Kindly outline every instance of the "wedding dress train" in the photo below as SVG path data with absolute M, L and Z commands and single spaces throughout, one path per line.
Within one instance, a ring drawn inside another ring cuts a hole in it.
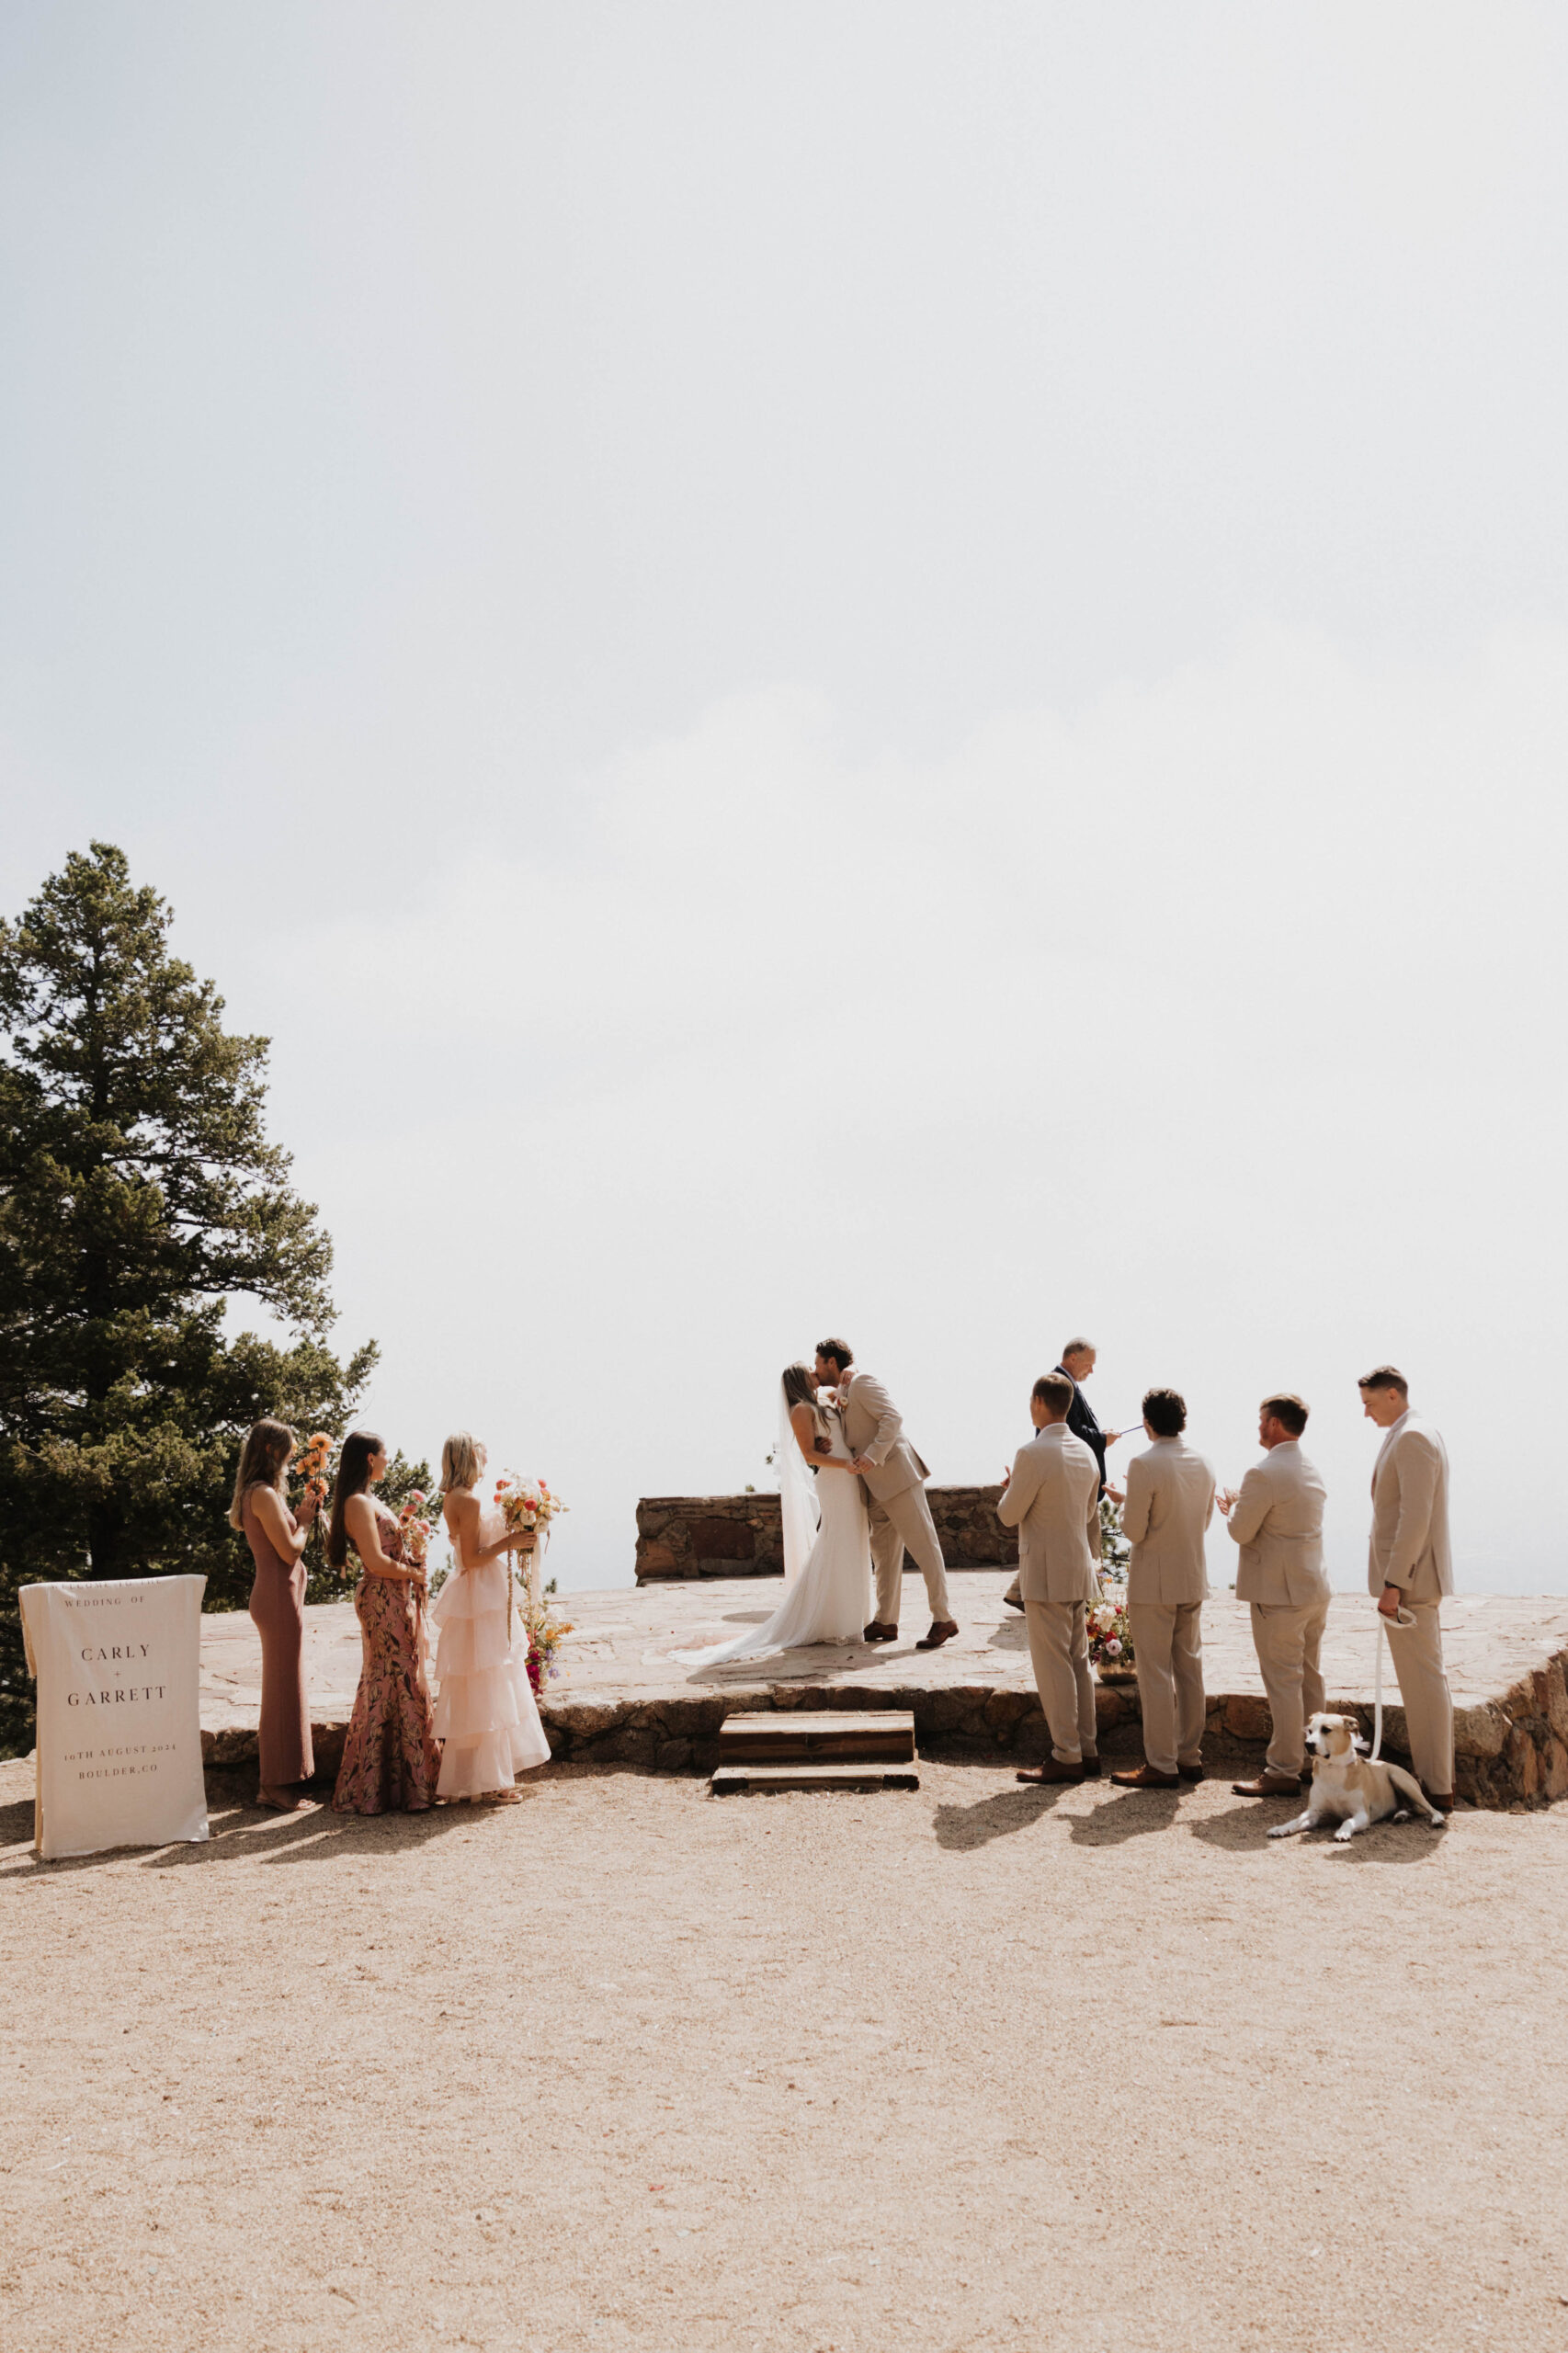
M 860 1640 L 870 1613 L 872 1586 L 868 1517 L 859 1479 L 844 1471 L 824 1469 L 812 1479 L 787 1422 L 780 1437 L 781 1493 L 784 1511 L 787 1586 L 781 1604 L 763 1625 L 717 1648 L 672 1654 L 681 1664 L 711 1665 L 793 1648 Z M 825 1428 L 836 1461 L 851 1461 L 837 1417 L 828 1416 Z M 808 1554 L 797 1570 L 790 1554 L 802 1540 L 811 1542 Z M 817 1523 L 812 1541 L 809 1521 L 813 1513 Z

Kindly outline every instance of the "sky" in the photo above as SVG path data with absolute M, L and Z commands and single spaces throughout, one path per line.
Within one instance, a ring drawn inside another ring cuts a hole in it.
M 1373 1438 L 1355 1380 L 1392 1358 L 1449 1440 L 1461 1586 L 1568 1591 L 1557 1430 L 1568 667 L 1567 17 L 1554 5 L 1158 5 L 1153 0 L 595 5 L 11 0 L 0 19 L 0 905 L 15 915 L 74 847 L 111 839 L 176 907 L 176 946 L 271 1046 L 271 1126 L 335 1243 L 336 1343 L 383 1347 L 364 1418 L 415 1455 L 461 1426 L 568 1497 L 551 1563 L 568 1588 L 630 1580 L 637 1496 L 766 1486 L 779 1368 L 831 1332 L 887 1381 L 938 1482 L 994 1480 L 1027 1432 L 1028 1387 L 1073 1333 L 1095 1338 L 1099 1418 L 1125 1425 L 1151 1383 L 1184 1391 L 1193 1438 L 1233 1482 L 1255 1458 L 1256 1401 L 1278 1386 L 1308 1398 L 1335 1582 L 1362 1583 Z

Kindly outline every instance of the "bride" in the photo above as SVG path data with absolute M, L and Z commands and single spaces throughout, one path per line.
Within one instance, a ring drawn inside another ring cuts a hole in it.
M 780 1421 L 776 1460 L 779 1473 L 786 1587 L 782 1603 L 764 1625 L 726 1644 L 703 1651 L 673 1654 L 680 1663 L 708 1665 L 816 1643 L 841 1643 L 861 1639 L 870 1603 L 871 1570 L 867 1508 L 838 1415 L 819 1404 L 813 1371 L 801 1362 L 787 1368 L 780 1383 Z

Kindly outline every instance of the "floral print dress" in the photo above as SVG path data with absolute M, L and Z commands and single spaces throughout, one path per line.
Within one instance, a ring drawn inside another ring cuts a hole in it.
M 425 1673 L 422 1600 L 405 1582 L 366 1574 L 356 1589 L 355 1604 L 365 1639 L 365 1658 L 332 1803 L 335 1811 L 369 1814 L 396 1810 L 421 1811 L 434 1804 L 441 1753 L 433 1733 L 431 1706 Z M 389 1560 L 404 1560 L 401 1532 L 392 1514 L 377 1505 L 378 1532 L 382 1552 Z

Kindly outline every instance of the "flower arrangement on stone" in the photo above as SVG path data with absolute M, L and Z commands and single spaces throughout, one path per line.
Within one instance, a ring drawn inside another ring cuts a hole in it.
M 1085 1616 L 1090 1660 L 1105 1673 L 1131 1672 L 1133 1665 L 1133 1650 L 1127 1608 L 1125 1586 L 1112 1586 L 1097 1602 L 1090 1603 Z
M 527 1664 L 530 1685 L 537 1699 L 542 1696 L 546 1684 L 558 1678 L 562 1671 L 556 1654 L 562 1639 L 573 1631 L 571 1622 L 553 1617 L 547 1604 L 528 1618 L 529 1646 Z

